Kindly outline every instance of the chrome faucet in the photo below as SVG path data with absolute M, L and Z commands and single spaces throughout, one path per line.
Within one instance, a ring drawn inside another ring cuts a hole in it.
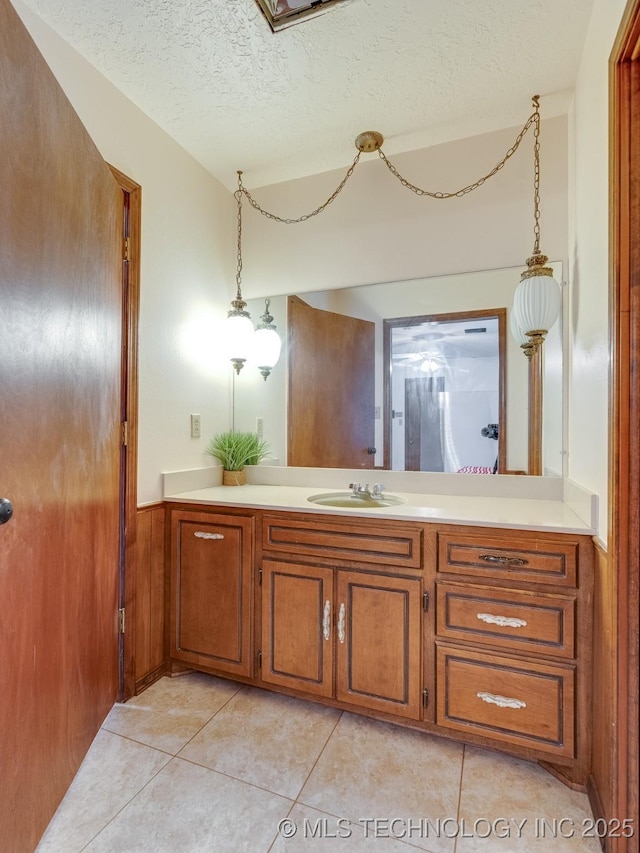
M 352 489 L 352 493 L 354 497 L 358 497 L 374 499 L 380 499 L 385 488 L 384 484 L 374 484 L 372 490 L 370 490 L 369 484 L 362 485 L 358 483 L 350 483 L 348 488 Z

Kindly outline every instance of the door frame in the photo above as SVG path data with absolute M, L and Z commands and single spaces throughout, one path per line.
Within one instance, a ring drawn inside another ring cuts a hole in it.
M 640 241 L 637 236 L 640 232 L 640 0 L 629 0 L 610 58 L 610 270 L 609 311 L 610 333 L 609 452 L 609 521 L 608 556 L 616 605 L 615 646 L 617 669 L 617 694 L 613 699 L 614 762 L 612 799 L 613 814 L 605 817 L 635 818 L 636 835 L 627 848 L 626 842 L 611 839 L 610 850 L 638 850 L 638 681 L 640 522 L 640 458 L 630 441 L 640 433 Z
M 135 623 L 135 572 L 137 521 L 138 414 L 138 342 L 140 283 L 141 218 L 142 187 L 116 168 L 108 165 L 123 194 L 124 243 L 123 252 L 123 307 L 122 381 L 123 441 L 124 459 L 120 474 L 124 479 L 124 488 L 121 496 L 120 519 L 121 553 L 119 607 L 125 611 L 120 626 L 121 645 L 119 651 L 119 700 L 123 701 L 135 695 L 135 636 L 133 630 Z
M 499 418 L 500 428 L 498 442 L 498 473 L 507 473 L 507 416 L 506 383 L 507 338 L 506 327 L 507 312 L 506 308 L 479 309 L 461 312 L 451 312 L 428 315 L 420 315 L 383 320 L 383 428 L 384 432 L 383 451 L 383 468 L 391 471 L 392 413 L 392 358 L 391 335 L 393 328 L 414 326 L 429 322 L 450 322 L 486 318 L 498 318 L 499 377 Z

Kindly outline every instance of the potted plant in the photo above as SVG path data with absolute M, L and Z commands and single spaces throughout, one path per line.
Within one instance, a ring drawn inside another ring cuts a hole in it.
M 205 452 L 218 460 L 224 468 L 223 485 L 243 485 L 246 481 L 245 465 L 256 465 L 265 459 L 268 454 L 268 443 L 255 433 L 245 432 L 227 431 L 215 435 L 211 440 Z

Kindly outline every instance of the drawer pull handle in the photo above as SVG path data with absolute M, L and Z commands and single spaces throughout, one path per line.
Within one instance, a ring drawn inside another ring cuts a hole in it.
M 340 604 L 337 628 L 338 632 L 338 639 L 341 644 L 344 644 L 345 640 L 345 603 Z
M 480 559 L 486 562 L 510 566 L 521 566 L 528 565 L 528 561 L 521 558 L 484 554 L 486 555 L 480 555 Z
M 207 540 L 224 540 L 224 535 L 216 533 L 212 533 L 200 531 L 196 531 L 193 535 L 197 538 Z
M 476 697 L 489 704 L 494 704 L 501 708 L 521 709 L 526 707 L 526 703 L 523 701 L 518 699 L 506 697 L 485 692 L 478 692 Z
M 324 605 L 323 618 L 323 637 L 326 642 L 330 639 L 330 625 L 331 609 L 331 605 L 329 600 L 327 600 Z
M 477 618 L 485 623 L 505 627 L 519 628 L 527 625 L 526 621 L 521 619 L 505 617 L 500 615 L 494 615 L 486 613 L 478 613 Z

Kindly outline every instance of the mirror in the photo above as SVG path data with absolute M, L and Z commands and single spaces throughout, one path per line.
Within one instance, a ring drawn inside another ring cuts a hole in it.
M 375 468 L 383 468 L 384 428 L 384 371 L 383 334 L 384 320 L 417 316 L 507 308 L 507 324 L 515 289 L 520 279 L 521 266 L 406 281 L 400 281 L 297 294 L 304 302 L 316 308 L 373 322 L 375 326 L 375 399 L 374 418 Z M 255 431 L 260 420 L 272 454 L 271 464 L 287 464 L 288 353 L 283 345 L 283 354 L 266 382 L 249 362 L 239 376 L 233 378 L 233 425 L 235 429 Z M 564 429 L 564 396 L 566 361 L 563 357 L 563 315 L 549 333 L 543 349 L 543 475 L 565 476 Z M 506 470 L 528 471 L 528 361 L 510 335 L 506 335 Z M 273 295 L 270 310 L 284 343 L 287 332 L 287 297 Z M 264 311 L 264 300 L 248 300 L 248 308 L 254 320 Z M 562 283 L 562 263 L 552 263 L 555 280 Z M 322 435 L 317 435 L 317 444 L 322 447 Z

